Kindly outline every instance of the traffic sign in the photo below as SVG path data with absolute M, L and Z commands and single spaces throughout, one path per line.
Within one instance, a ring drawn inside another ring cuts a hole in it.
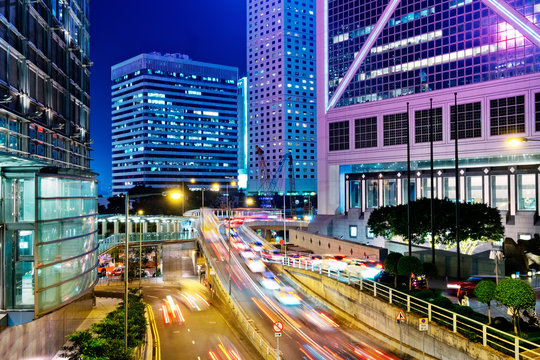
M 420 318 L 419 321 L 419 331 L 428 331 L 428 318 Z
M 282 335 L 282 333 L 280 332 L 279 332 L 275 333 L 275 335 L 276 339 L 277 337 L 281 337 Z
M 406 318 L 402 310 L 400 310 L 396 317 L 396 321 L 405 321 L 406 319 Z
M 279 321 L 277 321 L 273 323 L 273 331 L 276 333 L 281 333 L 283 329 L 283 323 Z

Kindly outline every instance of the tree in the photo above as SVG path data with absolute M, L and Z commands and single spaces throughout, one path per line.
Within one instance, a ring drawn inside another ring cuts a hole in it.
M 488 325 L 491 324 L 491 318 L 490 305 L 491 301 L 495 299 L 496 285 L 493 281 L 487 280 L 481 280 L 477 285 L 474 290 L 474 294 L 478 301 L 488 305 Z
M 396 289 L 397 285 L 397 266 L 398 262 L 403 256 L 402 254 L 398 253 L 391 253 L 385 258 L 384 263 L 384 267 L 385 271 L 389 273 L 394 275 L 394 286 Z
M 421 261 L 417 258 L 413 256 L 404 256 L 399 259 L 397 266 L 397 271 L 399 275 L 408 276 L 408 282 L 409 290 L 411 290 L 411 274 L 419 274 L 422 270 L 422 266 Z
M 429 278 L 434 278 L 438 276 L 438 270 L 437 265 L 431 262 L 424 262 L 422 265 L 422 271 L 423 273 L 426 277 L 426 285 L 429 290 Z
M 536 297 L 534 291 L 530 285 L 523 281 L 515 279 L 507 279 L 502 281 L 496 286 L 495 295 L 496 300 L 507 307 L 512 313 L 515 334 L 518 335 L 517 322 L 520 311 L 534 308 L 536 304 Z

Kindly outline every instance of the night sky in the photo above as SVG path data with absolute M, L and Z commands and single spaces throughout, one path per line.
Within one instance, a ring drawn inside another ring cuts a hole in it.
M 93 171 L 99 173 L 99 194 L 109 195 L 111 190 L 111 89 L 110 66 L 142 53 L 157 51 L 163 53 L 181 53 L 189 55 L 191 59 L 201 61 L 239 67 L 239 78 L 246 75 L 246 0 L 115 0 L 111 1 L 99 0 L 92 0 L 90 10 L 91 58 L 94 64 L 91 68 L 91 137 L 94 141 L 91 166 Z

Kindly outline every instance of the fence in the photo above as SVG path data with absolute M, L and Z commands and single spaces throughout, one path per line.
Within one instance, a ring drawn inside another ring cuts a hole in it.
M 465 336 L 472 341 L 480 342 L 485 346 L 489 346 L 507 355 L 513 356 L 515 360 L 524 359 L 538 359 L 540 355 L 540 345 L 459 314 L 443 308 L 390 287 L 371 280 L 363 279 L 356 274 L 352 274 L 347 271 L 333 270 L 328 266 L 325 270 L 322 265 L 305 259 L 292 259 L 287 257 L 283 259 L 282 265 L 316 272 L 346 283 L 357 288 L 361 291 L 404 309 L 408 312 L 412 311 L 428 318 L 429 322 L 433 321 Z
M 140 242 L 144 243 L 153 242 L 160 242 L 188 240 L 196 240 L 197 236 L 198 236 L 196 230 L 189 232 L 149 233 L 131 233 L 128 241 L 134 246 Z M 102 254 L 107 251 L 116 246 L 125 244 L 124 237 L 125 239 L 125 234 L 116 234 L 108 237 L 100 239 L 99 246 L 99 254 Z

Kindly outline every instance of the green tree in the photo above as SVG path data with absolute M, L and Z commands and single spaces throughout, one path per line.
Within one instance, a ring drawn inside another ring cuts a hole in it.
M 422 271 L 423 273 L 426 277 L 426 285 L 429 290 L 429 281 L 430 277 L 432 279 L 438 276 L 438 270 L 437 265 L 431 262 L 424 262 L 422 265 Z
M 399 253 L 391 253 L 385 258 L 384 263 L 384 270 L 390 274 L 394 275 L 394 286 L 396 289 L 397 285 L 397 277 L 398 273 L 397 270 L 397 266 L 399 259 L 403 257 L 403 255 Z
M 515 334 L 518 335 L 518 318 L 520 311 L 534 308 L 536 304 L 536 297 L 534 291 L 530 285 L 523 281 L 515 279 L 505 279 L 496 286 L 495 297 L 496 300 L 507 307 L 512 313 Z
M 488 324 L 491 324 L 491 314 L 490 307 L 491 301 L 495 299 L 496 284 L 492 281 L 488 280 L 481 280 L 477 285 L 474 290 L 474 294 L 477 300 L 488 305 Z
M 404 256 L 399 259 L 397 266 L 397 271 L 399 275 L 408 276 L 408 285 L 410 291 L 411 289 L 411 274 L 419 274 L 422 270 L 422 266 L 421 261 L 417 258 L 413 256 Z

